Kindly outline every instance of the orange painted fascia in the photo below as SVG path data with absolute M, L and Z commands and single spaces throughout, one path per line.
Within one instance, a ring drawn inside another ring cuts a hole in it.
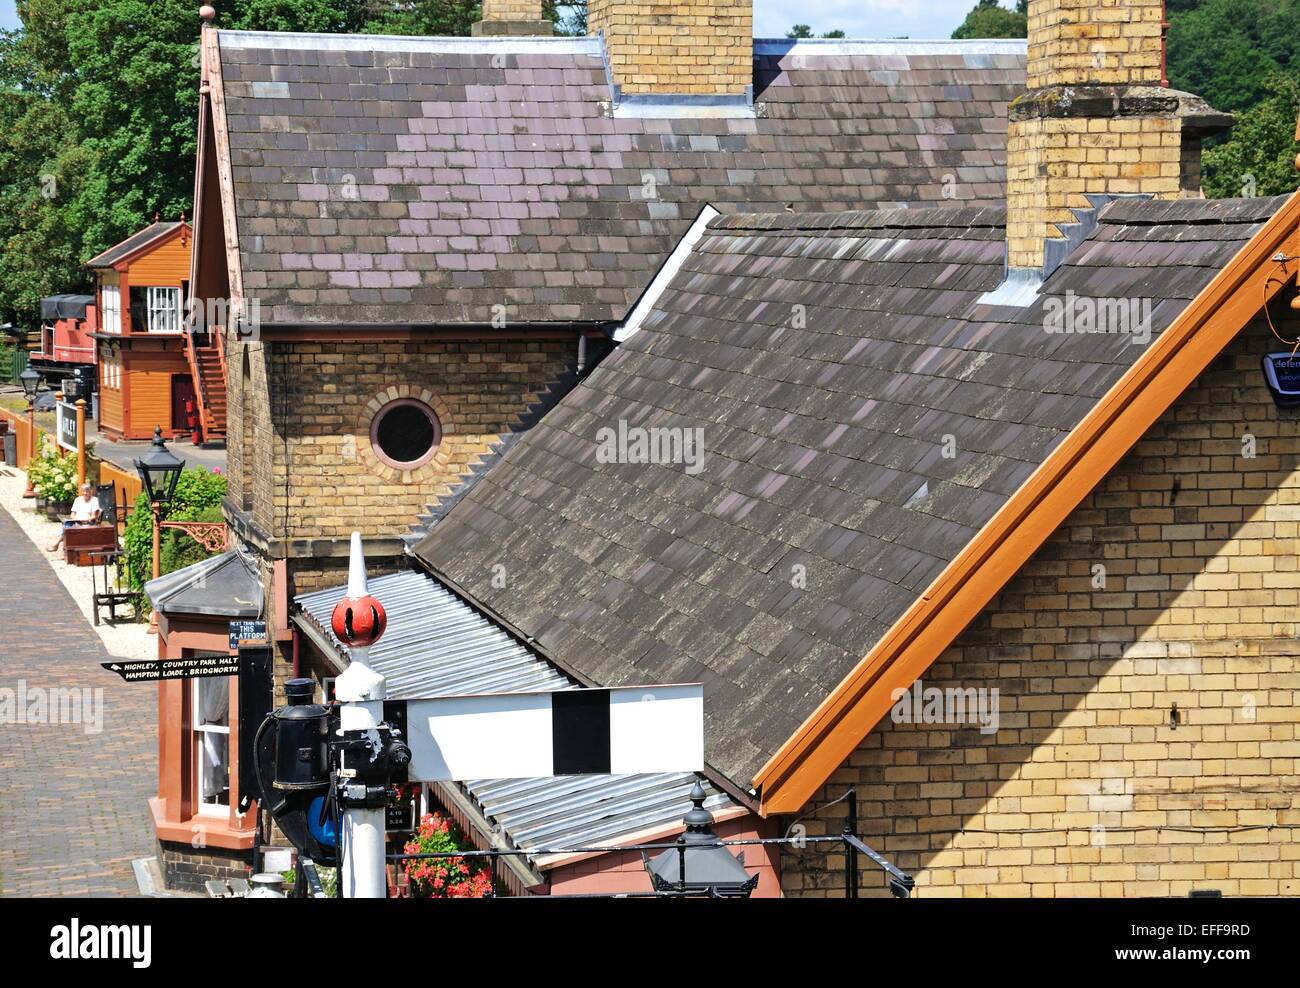
M 1293 196 L 1172 323 L 850 673 L 757 773 L 752 783 L 762 793 L 761 815 L 796 812 L 827 780 L 890 709 L 892 691 L 910 687 L 1022 567 L 1051 534 L 1254 316 L 1283 285 L 1282 268 L 1270 260 L 1280 251 L 1290 257 L 1299 254 L 1300 192 Z

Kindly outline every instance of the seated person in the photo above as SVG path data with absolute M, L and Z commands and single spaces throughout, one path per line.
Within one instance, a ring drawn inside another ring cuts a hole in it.
M 80 494 L 72 503 L 70 519 L 63 521 L 63 532 L 72 526 L 91 525 L 97 524 L 101 515 L 101 509 L 98 499 L 94 496 L 93 487 L 88 483 L 83 483 L 80 488 Z M 64 539 L 62 531 L 59 538 L 52 546 L 48 547 L 49 552 L 59 551 Z

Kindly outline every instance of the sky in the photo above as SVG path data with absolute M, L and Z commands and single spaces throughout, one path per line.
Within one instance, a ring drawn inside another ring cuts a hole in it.
M 761 37 L 782 37 L 794 23 L 808 23 L 817 34 L 840 28 L 853 38 L 888 38 L 904 36 L 915 38 L 948 38 L 975 4 L 974 0 L 755 0 L 755 35 Z M 0 29 L 17 26 L 14 0 L 0 0 Z M 216 0 L 216 6 L 220 11 L 220 0 Z

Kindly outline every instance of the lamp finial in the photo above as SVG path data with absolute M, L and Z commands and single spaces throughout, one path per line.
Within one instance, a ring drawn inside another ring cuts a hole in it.
M 351 536 L 349 574 L 346 594 L 337 604 L 331 617 L 331 628 L 340 641 L 352 648 L 367 648 L 377 642 L 386 629 L 386 613 L 381 603 L 369 594 L 360 532 L 354 531 Z

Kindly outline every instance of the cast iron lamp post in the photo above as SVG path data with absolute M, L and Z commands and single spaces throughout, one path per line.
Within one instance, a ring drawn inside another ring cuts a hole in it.
M 707 794 L 697 778 L 689 796 L 694 807 L 685 815 L 686 832 L 677 840 L 677 847 L 665 850 L 653 859 L 645 859 L 645 865 L 655 891 L 729 898 L 748 898 L 757 884 L 758 876 L 747 873 L 741 858 L 735 857 L 712 831 L 713 815 L 703 807 Z
M 23 494 L 23 498 L 34 498 L 35 494 L 31 479 L 33 462 L 36 456 L 35 398 L 41 382 L 41 375 L 29 366 L 18 376 L 28 403 L 28 444 L 27 485 Z
M 160 531 L 161 511 L 172 501 L 179 476 L 186 463 L 168 450 L 162 437 L 161 427 L 157 425 L 150 450 L 143 456 L 133 461 L 149 500 L 152 517 L 152 577 L 156 580 L 160 575 Z M 151 630 L 156 629 L 156 610 L 151 619 Z

